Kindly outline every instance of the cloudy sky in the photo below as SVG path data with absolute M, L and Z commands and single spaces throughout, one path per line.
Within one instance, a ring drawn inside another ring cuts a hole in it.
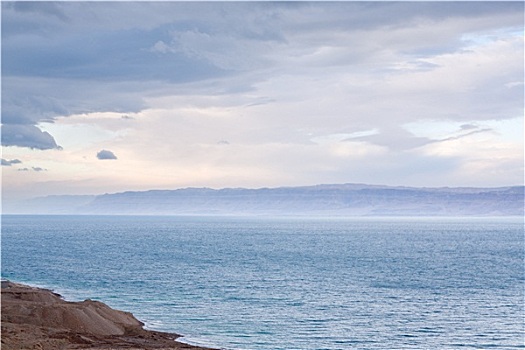
M 311 2 L 154 2 L 2 2 L 2 187 L 4 199 L 57 194 L 95 194 L 128 190 L 171 189 L 186 187 L 270 187 L 352 182 L 357 183 L 417 186 L 501 186 L 523 184 L 524 54 L 524 4 L 520 2 Z

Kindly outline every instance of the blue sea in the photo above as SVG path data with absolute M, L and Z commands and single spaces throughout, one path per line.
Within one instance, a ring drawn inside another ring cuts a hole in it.
M 182 334 L 184 342 L 226 349 L 274 350 L 313 349 L 525 349 L 524 300 L 524 227 L 522 218 L 257 218 L 209 217 L 54 216 L 2 216 L 2 278 L 53 289 L 69 300 L 97 299 L 117 308 L 131 312 L 151 329 Z

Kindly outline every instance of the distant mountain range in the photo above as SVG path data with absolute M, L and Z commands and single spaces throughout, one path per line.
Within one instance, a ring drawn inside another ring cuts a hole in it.
M 217 190 L 208 188 L 189 188 L 173 190 L 155 190 L 136 192 L 126 192 L 93 196 L 79 196 L 73 195 L 40 197 L 4 207 L 3 212 L 7 214 L 84 214 L 107 215 L 224 215 L 311 216 L 524 216 L 524 186 L 492 188 L 423 188 L 380 186 L 353 184 L 340 184 L 297 187 L 263 188 L 258 189 L 230 188 Z

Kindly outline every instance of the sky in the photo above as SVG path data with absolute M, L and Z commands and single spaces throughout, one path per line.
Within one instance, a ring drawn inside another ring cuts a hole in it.
M 489 187 L 520 185 L 524 183 L 524 3 L 518 2 L 12 2 L 2 1 L 2 198 L 9 200 L 49 195 L 114 193 L 130 190 L 171 189 L 190 187 L 242 187 L 251 188 L 343 183 L 358 183 L 421 187 L 466 186 Z

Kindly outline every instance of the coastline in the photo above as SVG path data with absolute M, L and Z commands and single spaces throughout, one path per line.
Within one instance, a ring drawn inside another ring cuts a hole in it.
M 194 346 L 177 341 L 181 335 L 143 329 L 144 324 L 134 317 L 131 313 L 113 309 L 101 302 L 90 300 L 79 302 L 66 301 L 59 295 L 50 290 L 2 280 L 1 285 L 1 349 L 6 350 L 33 349 L 101 349 L 108 350 L 112 349 L 143 350 L 157 349 L 170 350 L 214 350 L 210 348 Z

